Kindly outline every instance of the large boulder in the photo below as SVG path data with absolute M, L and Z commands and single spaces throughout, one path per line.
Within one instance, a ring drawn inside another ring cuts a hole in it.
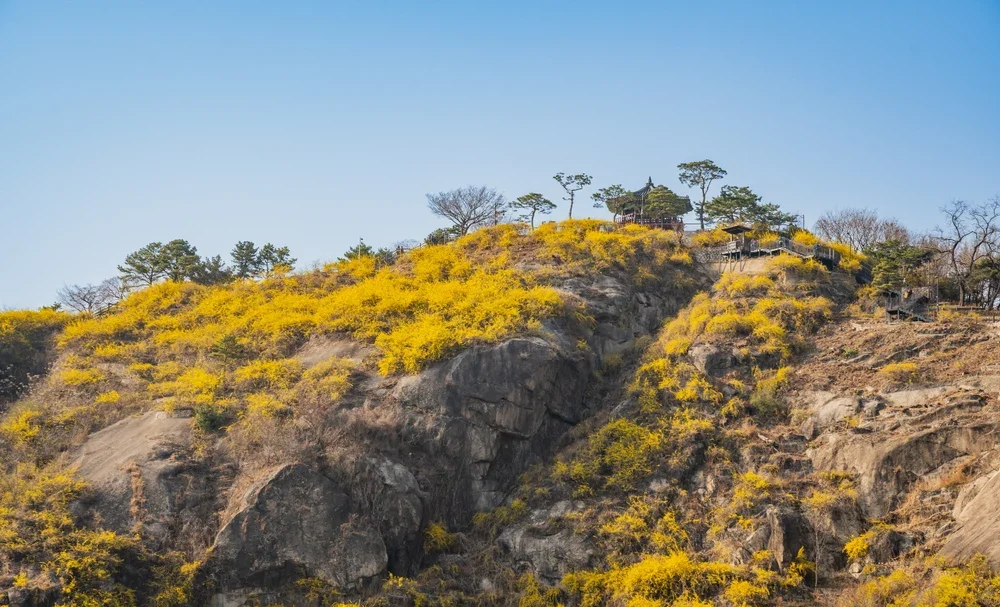
M 768 536 L 767 547 L 774 559 L 779 569 L 783 570 L 796 559 L 800 550 L 808 548 L 811 544 L 811 531 L 808 521 L 799 513 L 789 508 L 769 507 L 766 512 L 769 533 Z
M 737 358 L 732 349 L 724 349 L 714 344 L 708 343 L 699 343 L 692 346 L 688 352 L 688 356 L 694 366 L 705 375 L 714 376 L 722 375 L 738 363 Z
M 211 553 L 223 595 L 232 590 L 245 594 L 248 588 L 272 588 L 288 580 L 303 577 L 314 577 L 344 589 L 358 588 L 385 573 L 388 562 L 386 546 L 379 532 L 370 526 L 352 521 L 350 499 L 334 482 L 319 472 L 301 464 L 289 464 L 274 469 L 252 485 L 242 497 L 240 510 L 220 528 Z M 232 604 L 224 599 L 216 599 L 217 604 Z
M 190 457 L 193 421 L 187 412 L 169 413 L 155 410 L 138 417 L 127 418 L 91 435 L 75 454 L 74 465 L 78 473 L 91 486 L 93 498 L 89 504 L 102 526 L 120 533 L 129 533 L 138 529 L 152 539 L 164 539 L 178 533 L 188 537 L 203 535 L 208 527 L 215 496 L 208 485 L 207 476 Z
M 386 546 L 388 561 L 388 570 L 396 575 L 407 576 L 417 572 L 423 553 L 423 535 L 427 520 L 427 515 L 424 505 L 424 495 L 414 475 L 403 465 L 386 459 L 377 463 L 377 470 L 383 486 L 381 491 L 376 493 L 374 506 L 380 510 L 379 520 L 382 534 Z
M 595 551 L 591 541 L 584 536 L 575 534 L 573 530 L 560 522 L 569 514 L 582 509 L 584 504 L 561 500 L 550 508 L 533 511 L 526 522 L 509 527 L 498 538 L 499 543 L 519 566 L 530 571 L 538 577 L 551 583 L 557 583 L 567 572 L 588 568 L 594 565 Z
M 583 418 L 586 412 L 584 396 L 592 368 L 591 359 L 579 353 L 567 354 L 566 349 L 540 338 L 515 338 L 494 346 L 472 348 L 445 362 L 416 375 L 401 378 L 392 393 L 392 398 L 405 408 L 413 408 L 414 416 L 423 420 L 434 419 L 437 436 L 432 440 L 443 449 L 453 468 L 447 479 L 451 490 L 465 498 L 449 516 L 454 524 L 465 524 L 473 511 L 489 510 L 501 504 L 517 476 L 551 449 L 558 438 Z
M 983 477 L 983 481 L 972 484 L 969 491 L 959 495 L 959 499 L 956 503 L 954 515 L 959 527 L 945 541 L 939 553 L 952 563 L 961 563 L 975 555 L 981 553 L 987 556 L 994 567 L 1000 567 L 1000 504 L 1000 474 L 992 473 Z M 969 493 L 973 494 L 972 498 L 967 497 Z
M 666 315 L 679 309 L 687 300 L 688 293 L 681 289 L 671 293 L 656 293 L 635 291 L 617 278 L 605 275 L 590 280 L 575 278 L 564 281 L 559 285 L 560 289 L 580 298 L 584 304 L 586 313 L 594 319 L 594 330 L 588 341 L 599 358 L 625 350 L 634 344 L 637 336 L 655 333 Z
M 807 438 L 812 438 L 821 430 L 858 413 L 861 409 L 861 400 L 857 397 L 839 395 L 835 393 L 826 391 L 809 391 L 800 395 L 793 404 L 807 411 L 810 415 L 802 424 L 800 429 Z
M 852 500 L 840 500 L 819 511 L 807 511 L 806 517 L 813 531 L 812 546 L 815 553 L 813 558 L 823 572 L 841 568 L 848 564 L 843 549 L 846 543 L 863 532 L 865 527 L 863 518 L 857 504 Z
M 887 435 L 880 433 L 852 433 L 828 435 L 822 444 L 807 452 L 817 470 L 843 470 L 858 474 L 859 501 L 864 515 L 870 519 L 882 518 L 899 505 L 910 487 L 918 480 L 959 458 L 994 449 L 1000 444 L 1000 424 L 985 421 L 958 425 L 945 425 Z

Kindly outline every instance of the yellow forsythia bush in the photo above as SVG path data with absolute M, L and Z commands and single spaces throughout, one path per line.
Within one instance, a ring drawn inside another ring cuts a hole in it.
M 878 374 L 893 383 L 902 384 L 912 383 L 917 377 L 920 369 L 918 364 L 911 362 L 894 362 L 886 365 L 879 369 Z
M 103 380 L 105 376 L 99 370 L 91 368 L 83 369 L 72 368 L 64 370 L 59 374 L 59 378 L 65 385 L 72 386 L 87 386 L 95 384 Z
M 301 362 L 295 359 L 282 359 L 278 360 L 255 360 L 240 368 L 235 371 L 235 377 L 236 381 L 250 386 L 285 389 L 289 388 L 300 379 L 303 371 L 303 366 Z

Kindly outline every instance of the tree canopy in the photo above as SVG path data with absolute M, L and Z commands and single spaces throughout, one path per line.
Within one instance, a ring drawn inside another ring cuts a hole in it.
M 165 279 L 177 282 L 190 281 L 205 285 L 224 283 L 236 278 L 253 278 L 262 276 L 279 268 L 290 268 L 297 260 L 291 256 L 288 246 L 278 246 L 268 243 L 258 249 L 252 241 L 239 241 L 232 250 L 232 266 L 228 266 L 220 255 L 205 258 L 199 255 L 195 246 L 182 239 L 176 239 L 164 244 L 157 242 L 150 243 L 126 256 L 125 262 L 117 267 L 122 277 L 113 287 L 106 287 L 104 291 L 118 294 L 109 297 L 115 301 L 121 298 L 122 293 L 139 286 L 148 286 Z M 98 292 L 86 287 L 73 286 L 59 294 L 67 300 L 64 304 L 73 309 L 87 303 L 71 302 L 82 297 L 88 300 Z
M 846 208 L 824 213 L 815 224 L 815 232 L 825 239 L 846 244 L 856 251 L 861 252 L 869 250 L 882 241 L 893 239 L 908 243 L 910 238 L 907 229 L 894 220 L 880 218 L 876 212 L 868 209 Z
M 433 213 L 450 221 L 459 235 L 464 235 L 475 228 L 483 226 L 496 221 L 503 213 L 506 203 L 505 196 L 494 188 L 484 186 L 469 186 L 435 194 L 427 194 L 428 206 Z
M 601 188 L 590 196 L 595 201 L 594 208 L 605 208 L 613 214 L 616 218 L 622 211 L 625 204 L 632 200 L 633 195 L 632 192 L 625 190 L 620 184 L 616 184 L 603 188 Z
M 689 199 L 680 196 L 665 186 L 660 185 L 653 188 L 647 195 L 643 210 L 643 215 L 653 219 L 679 217 L 693 210 Z
M 567 195 L 564 199 L 569 202 L 569 218 L 572 219 L 572 216 L 576 192 L 591 184 L 592 180 L 591 176 L 584 173 L 572 175 L 567 175 L 564 173 L 560 172 L 552 177 L 563 188 Z
M 762 203 L 762 197 L 753 192 L 748 186 L 722 186 L 720 193 L 705 205 L 704 215 L 706 219 L 713 222 L 734 223 L 741 222 L 772 227 L 786 225 L 795 221 L 796 216 L 782 211 L 778 205 L 771 203 Z
M 677 165 L 679 172 L 679 181 L 686 186 L 700 189 L 701 199 L 695 208 L 701 229 L 704 230 L 706 222 L 705 207 L 708 200 L 707 196 L 713 182 L 726 176 L 727 172 L 712 161 L 707 159 Z
M 533 230 L 535 215 L 538 214 L 544 215 L 550 213 L 556 208 L 555 204 L 540 194 L 532 192 L 518 198 L 510 203 L 510 208 L 516 212 L 520 212 L 519 219 L 528 220 Z
M 914 280 L 916 271 L 932 259 L 935 254 L 934 250 L 909 244 L 899 239 L 891 239 L 876 243 L 873 247 L 869 249 L 868 256 L 872 266 L 872 285 L 880 289 L 898 288 L 905 284 L 914 285 L 920 281 Z

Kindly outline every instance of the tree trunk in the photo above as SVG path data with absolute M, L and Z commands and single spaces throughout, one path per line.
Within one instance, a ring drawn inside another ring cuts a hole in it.
M 569 219 L 572 219 L 572 215 L 574 203 L 574 193 L 571 191 L 569 194 L 570 207 L 569 208 Z

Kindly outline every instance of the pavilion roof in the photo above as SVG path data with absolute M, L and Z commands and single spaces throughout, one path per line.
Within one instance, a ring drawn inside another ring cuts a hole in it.
M 752 231 L 752 227 L 742 224 L 734 224 L 729 226 L 723 227 L 722 230 L 730 234 L 736 235 L 739 234 Z

